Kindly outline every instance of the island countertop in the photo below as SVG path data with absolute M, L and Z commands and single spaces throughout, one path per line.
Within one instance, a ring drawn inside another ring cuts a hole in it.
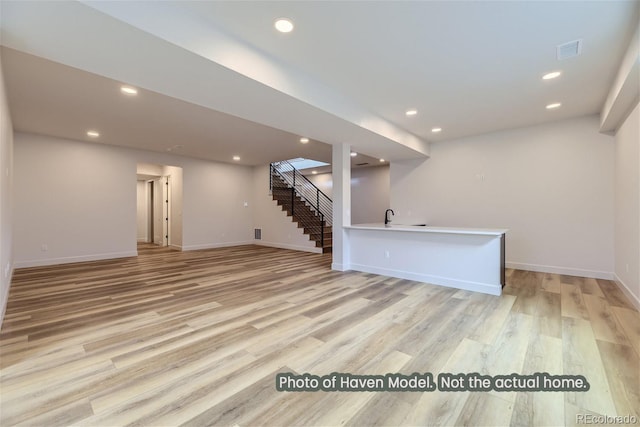
M 499 296 L 506 281 L 505 268 L 505 244 L 507 229 L 466 228 L 462 227 L 440 227 L 399 224 L 370 223 L 352 225 L 343 227 L 347 253 L 345 264 L 338 265 L 336 269 L 358 271 L 485 293 Z
M 443 227 L 416 225 L 393 224 L 393 223 L 386 225 L 382 223 L 368 223 L 366 224 L 356 224 L 343 227 L 346 229 L 363 230 L 386 231 L 411 232 L 428 233 L 456 234 L 477 235 L 500 236 L 506 233 L 508 229 L 473 228 L 457 227 Z

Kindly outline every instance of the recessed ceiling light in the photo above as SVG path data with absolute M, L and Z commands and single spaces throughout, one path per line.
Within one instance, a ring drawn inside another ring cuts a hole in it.
M 314 175 L 318 173 L 315 169 L 314 171 L 313 169 L 312 174 L 314 174 Z
M 120 89 L 123 94 L 130 95 L 137 95 L 138 92 L 137 89 L 129 86 L 122 86 L 121 89 Z
M 555 109 L 559 108 L 562 104 L 558 102 L 556 103 L 547 104 L 546 109 Z
M 96 131 L 92 130 L 86 132 L 87 136 L 94 138 L 96 138 L 100 136 L 100 133 Z
M 435 127 L 431 129 L 432 133 L 438 133 L 442 131 L 442 128 L 436 127 Z
M 235 161 L 239 161 L 241 159 L 240 156 L 236 156 L 238 155 L 234 156 L 233 155 L 233 160 Z
M 303 138 L 300 138 L 300 142 L 304 144 L 305 144 L 309 142 L 309 139 L 305 137 L 301 137 Z
M 413 116 L 417 115 L 418 111 L 415 109 L 409 109 L 404 113 L 408 116 Z
M 561 75 L 561 72 L 559 71 L 556 71 L 548 73 L 544 75 L 543 75 L 542 79 L 545 80 L 555 79 Z
M 286 18 L 281 18 L 277 20 L 276 20 L 274 24 L 275 28 L 280 32 L 284 33 L 288 33 L 292 31 L 294 28 L 292 21 Z
M 379 162 L 383 163 L 384 161 L 385 163 L 385 159 L 381 158 L 380 160 L 379 158 Z
M 351 157 L 355 157 L 357 156 L 357 152 L 352 152 L 350 153 Z

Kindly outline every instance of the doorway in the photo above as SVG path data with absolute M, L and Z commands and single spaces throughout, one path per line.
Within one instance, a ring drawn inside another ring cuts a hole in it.
M 165 247 L 169 246 L 175 249 L 181 249 L 182 243 L 181 229 L 182 207 L 182 168 L 164 165 L 138 164 L 137 183 L 137 243 L 147 249 L 155 247 Z

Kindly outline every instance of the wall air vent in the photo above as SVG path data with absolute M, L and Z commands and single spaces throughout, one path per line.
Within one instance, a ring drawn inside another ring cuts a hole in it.
M 557 46 L 556 51 L 558 60 L 561 60 L 577 56 L 581 54 L 582 46 L 582 38 L 577 40 L 571 41 Z

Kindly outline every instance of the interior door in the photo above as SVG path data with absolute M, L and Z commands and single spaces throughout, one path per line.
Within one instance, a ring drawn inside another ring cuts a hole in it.
M 165 212 L 164 183 L 162 178 L 158 178 L 153 181 L 153 233 L 153 243 L 164 247 L 165 225 Z
M 153 215 L 154 209 L 153 210 L 154 205 L 153 190 L 154 185 L 153 181 L 147 181 L 147 197 L 146 212 L 147 216 L 146 221 L 147 227 L 147 243 L 153 243 L 154 239 L 154 219 Z
M 171 213 L 171 176 L 165 176 L 164 179 L 164 183 L 163 187 L 164 191 L 163 195 L 164 197 L 164 207 L 163 211 L 164 215 L 164 220 L 163 224 L 164 234 L 163 246 L 169 246 L 171 243 L 171 223 L 170 219 Z

